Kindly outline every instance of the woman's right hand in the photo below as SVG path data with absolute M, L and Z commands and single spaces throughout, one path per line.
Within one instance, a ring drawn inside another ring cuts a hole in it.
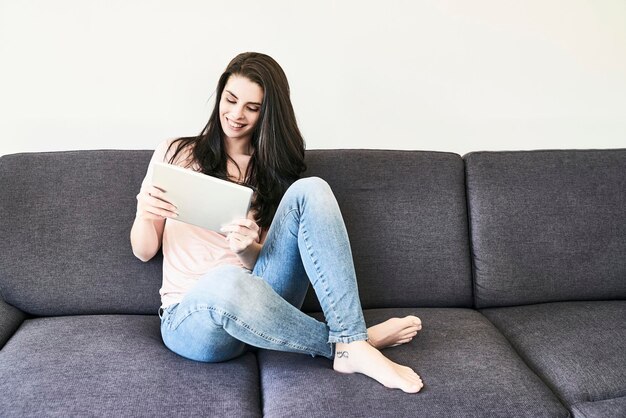
M 176 206 L 175 206 L 166 200 L 164 192 L 160 189 L 154 186 L 146 186 L 141 188 L 140 193 L 136 196 L 137 200 L 137 212 L 136 217 L 145 220 L 163 220 L 166 218 L 176 218 L 178 215 Z

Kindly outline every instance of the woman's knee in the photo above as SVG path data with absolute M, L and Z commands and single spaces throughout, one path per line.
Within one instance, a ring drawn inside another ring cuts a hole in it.
M 332 195 L 332 191 L 328 183 L 324 179 L 317 177 L 308 177 L 299 179 L 292 184 L 288 191 L 289 192 L 304 196 L 320 197 Z
M 236 266 L 228 265 L 217 267 L 213 269 L 199 280 L 197 285 L 189 291 L 188 298 L 193 300 L 197 303 L 220 308 L 227 311 L 238 306 L 238 302 L 249 289 L 248 283 L 251 277 L 251 273 L 244 269 Z

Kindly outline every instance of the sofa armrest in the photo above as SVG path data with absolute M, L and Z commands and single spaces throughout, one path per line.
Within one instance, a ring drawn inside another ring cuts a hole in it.
M 26 314 L 5 302 L 0 296 L 0 350 L 26 318 Z

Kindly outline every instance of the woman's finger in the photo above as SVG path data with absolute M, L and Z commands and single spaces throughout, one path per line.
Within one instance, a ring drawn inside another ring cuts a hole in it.
M 259 239 L 259 235 L 258 230 L 251 229 L 246 226 L 235 223 L 231 223 L 220 228 L 220 232 L 225 233 L 235 233 L 257 240 Z
M 148 193 L 140 193 L 137 197 L 138 201 L 146 207 L 151 207 L 158 208 L 166 210 L 170 212 L 177 213 L 177 207 L 170 203 L 165 200 L 155 197 Z
M 239 225 L 239 226 L 247 228 L 253 231 L 257 231 L 261 228 L 252 220 L 247 218 L 240 218 L 232 221 L 231 225 Z
M 250 246 L 254 241 L 250 238 L 234 232 L 227 234 L 226 238 L 230 245 L 230 249 L 236 252 L 240 252 L 244 250 Z
M 177 207 L 170 203 L 166 201 L 154 197 L 150 197 L 149 200 L 150 204 L 155 207 L 163 209 L 170 212 L 177 213 Z

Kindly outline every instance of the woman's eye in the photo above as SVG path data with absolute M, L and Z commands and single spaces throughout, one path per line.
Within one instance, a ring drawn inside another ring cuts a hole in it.
M 234 104 L 236 103 L 233 99 L 227 98 L 226 97 L 227 102 L 232 103 L 230 104 Z
M 249 110 L 253 112 L 255 112 L 259 111 L 259 108 L 257 107 L 248 107 L 248 111 Z

